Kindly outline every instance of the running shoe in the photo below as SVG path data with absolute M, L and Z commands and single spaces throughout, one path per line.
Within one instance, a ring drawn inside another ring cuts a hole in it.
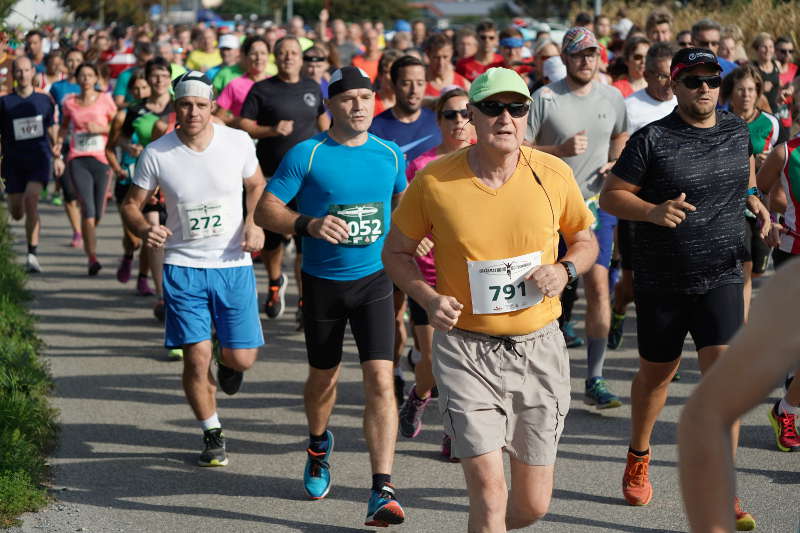
M 157 320 L 163 324 L 165 321 L 165 303 L 163 299 L 159 299 L 154 306 L 153 311 L 154 316 Z
M 218 363 L 217 380 L 222 390 L 228 395 L 233 395 L 237 393 L 241 387 L 243 380 L 243 372 L 232 369 L 221 363 Z
M 295 314 L 295 318 L 296 326 L 295 331 L 303 331 L 304 329 L 303 301 L 301 297 L 298 302 L 298 308 Z
M 751 531 L 755 529 L 756 525 L 755 521 L 751 514 L 742 509 L 740 500 L 737 496 L 735 500 L 734 506 L 736 522 L 736 531 Z
M 53 206 L 57 206 L 59 207 L 63 205 L 63 200 L 61 195 L 59 194 L 54 194 L 52 198 L 51 199 L 51 203 Z
M 616 350 L 621 347 L 623 340 L 623 327 L 625 318 L 625 314 L 618 314 L 612 310 L 612 315 L 611 326 L 609 332 L 607 346 L 609 349 Z
M 398 408 L 403 404 L 405 395 L 404 392 L 405 386 L 405 382 L 402 376 L 394 375 L 394 390 L 397 404 Z
M 305 465 L 303 478 L 305 491 L 312 500 L 318 500 L 323 498 L 329 493 L 331 484 L 330 467 L 330 459 L 334 446 L 334 438 L 331 431 L 326 430 L 328 441 L 327 449 L 322 451 L 315 451 L 310 448 L 307 449 L 307 460 Z
M 606 409 L 620 407 L 622 403 L 619 398 L 608 389 L 608 385 L 606 379 L 602 377 L 594 377 L 585 381 L 585 392 L 584 403 L 588 405 L 594 405 L 598 409 Z
M 132 258 L 130 258 L 123 256 L 120 262 L 116 275 L 117 280 L 121 283 L 125 284 L 129 281 L 131 276 Z
M 430 396 L 424 399 L 418 398 L 415 385 L 410 391 L 407 398 L 400 409 L 399 420 L 400 431 L 403 436 L 407 438 L 414 438 L 420 433 L 422 426 L 422 416 L 427 405 L 431 400 Z
M 270 282 L 269 291 L 270 291 L 269 296 L 264 305 L 264 311 L 268 318 L 273 319 L 279 318 L 283 315 L 285 307 L 285 294 L 288 283 L 288 279 L 286 274 L 282 273 L 277 284 Z
M 380 491 L 372 491 L 369 501 L 365 525 L 372 527 L 386 527 L 403 523 L 405 517 L 404 512 L 399 502 L 396 500 L 394 486 L 390 483 L 385 483 L 382 487 Z
M 454 462 L 455 463 L 460 462 L 460 459 L 452 455 L 452 440 L 447 434 L 443 434 L 441 450 L 441 454 L 444 459 L 450 462 Z
M 575 333 L 574 328 L 572 322 L 565 322 L 561 328 L 562 333 L 564 337 L 567 348 L 575 348 L 583 346 L 584 342 L 583 338 L 579 336 Z
M 627 462 L 623 478 L 622 486 L 623 496 L 628 504 L 634 506 L 642 506 L 646 505 L 651 501 L 653 494 L 653 489 L 648 477 L 649 464 L 652 457 L 650 453 L 642 457 L 636 455 L 629 451 L 627 457 Z
M 81 248 L 83 245 L 83 241 L 82 234 L 79 232 L 74 232 L 71 240 L 70 245 L 73 248 Z
M 768 417 L 775 434 L 777 447 L 780 451 L 789 452 L 800 451 L 800 437 L 798 434 L 796 426 L 796 417 L 794 414 L 784 413 L 779 414 L 779 407 L 780 401 L 778 401 L 769 412 Z
M 198 459 L 198 465 L 204 467 L 209 467 L 226 466 L 228 463 L 226 452 L 225 438 L 220 427 L 204 431 L 203 439 L 205 447 Z
M 183 360 L 183 349 L 181 348 L 173 348 L 168 350 L 168 358 L 173 361 Z
M 27 255 L 25 268 L 26 272 L 31 273 L 41 273 L 42 270 L 37 257 L 36 254 L 28 253 Z
M 137 294 L 141 296 L 151 296 L 155 294 L 155 292 L 149 285 L 148 278 L 145 276 L 139 276 L 137 282 Z
M 102 268 L 102 265 L 97 261 L 92 262 L 94 263 L 89 264 L 88 269 L 88 275 L 91 276 L 96 276 Z

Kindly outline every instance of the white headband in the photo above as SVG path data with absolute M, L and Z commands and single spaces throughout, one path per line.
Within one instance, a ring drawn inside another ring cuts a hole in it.
M 201 73 L 194 71 L 183 75 L 174 88 L 175 98 L 176 100 L 183 97 L 194 97 L 205 98 L 210 100 L 214 99 L 213 87 Z

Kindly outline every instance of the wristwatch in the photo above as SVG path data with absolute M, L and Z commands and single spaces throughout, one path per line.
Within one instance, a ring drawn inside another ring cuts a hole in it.
M 573 283 L 578 277 L 577 271 L 573 263 L 569 261 L 561 261 L 560 264 L 566 269 L 568 276 L 568 284 Z

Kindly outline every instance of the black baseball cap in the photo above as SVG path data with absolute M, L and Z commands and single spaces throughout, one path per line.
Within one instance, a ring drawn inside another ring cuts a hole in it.
M 723 70 L 719 63 L 717 56 L 707 48 L 701 48 L 691 47 L 680 49 L 673 57 L 670 69 L 671 73 L 671 77 L 674 81 L 680 73 L 685 70 L 696 66 L 705 64 L 715 66 L 720 73 Z
M 353 89 L 363 88 L 373 90 L 372 82 L 368 74 L 358 67 L 350 66 L 346 66 L 333 72 L 329 82 L 328 91 L 328 97 L 331 98 L 343 92 Z

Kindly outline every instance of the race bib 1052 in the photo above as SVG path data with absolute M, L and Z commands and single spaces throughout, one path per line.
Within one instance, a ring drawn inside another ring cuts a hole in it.
M 358 204 L 338 204 L 330 205 L 328 213 L 342 219 L 347 224 L 348 232 L 348 238 L 339 244 L 354 246 L 367 246 L 377 241 L 384 234 L 384 202 L 371 202 Z

